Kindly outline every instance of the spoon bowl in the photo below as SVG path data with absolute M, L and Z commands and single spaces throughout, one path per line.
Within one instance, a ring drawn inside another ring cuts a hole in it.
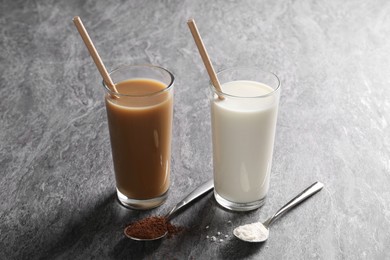
M 165 237 L 168 233 L 168 231 L 167 231 L 162 235 L 157 237 L 151 238 L 140 238 L 128 235 L 127 233 L 127 229 L 130 227 L 126 227 L 124 231 L 125 236 L 130 239 L 137 241 L 153 241 L 161 239 Z
M 246 242 L 263 242 L 267 240 L 269 235 L 269 229 L 266 227 L 260 222 L 256 222 L 254 223 L 248 224 L 238 227 L 234 229 L 233 234 L 239 239 Z
M 310 186 L 303 191 L 291 200 L 280 209 L 271 217 L 263 223 L 257 222 L 237 227 L 233 230 L 233 234 L 239 239 L 246 242 L 263 242 L 267 240 L 269 236 L 269 228 L 274 221 L 279 217 L 288 211 L 301 203 L 322 189 L 324 185 L 320 182 L 316 182 Z
M 211 179 L 198 187 L 189 194 L 172 208 L 164 217 L 162 217 L 165 221 L 165 227 L 161 227 L 162 223 L 159 223 L 155 225 L 160 225 L 160 228 L 166 229 L 165 233 L 156 237 L 148 238 L 142 238 L 129 235 L 129 234 L 128 230 L 133 226 L 131 225 L 127 226 L 124 230 L 124 232 L 125 236 L 133 240 L 140 241 L 153 241 L 158 240 L 163 238 L 168 234 L 168 230 L 167 225 L 169 221 L 170 220 L 177 215 L 178 212 L 183 208 L 189 205 L 193 202 L 198 198 L 206 194 L 211 191 L 214 187 L 213 182 L 213 180 Z

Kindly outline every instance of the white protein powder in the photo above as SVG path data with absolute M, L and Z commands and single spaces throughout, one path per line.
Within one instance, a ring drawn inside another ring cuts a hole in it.
M 258 222 L 256 223 L 248 224 L 235 228 L 233 232 L 235 236 L 243 240 L 251 242 L 260 242 L 265 241 L 268 237 L 269 233 L 268 229 L 266 229 L 262 223 Z

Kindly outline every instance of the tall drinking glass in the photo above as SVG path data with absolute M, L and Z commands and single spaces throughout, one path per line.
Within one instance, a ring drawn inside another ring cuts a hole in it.
M 278 109 L 280 90 L 280 83 L 278 77 L 274 74 L 255 67 L 242 67 L 223 70 L 217 74 L 221 84 L 222 92 L 219 92 L 212 84 L 211 111 L 213 150 L 214 194 L 217 201 L 220 205 L 231 210 L 242 211 L 252 210 L 262 206 L 268 193 Z
M 106 92 L 105 100 L 116 182 L 117 195 L 120 202 L 125 206 L 136 209 L 147 209 L 159 206 L 166 200 L 170 183 L 171 138 L 172 126 L 174 76 L 166 69 L 151 65 L 127 65 L 119 68 L 109 73 L 114 82 L 119 93 L 113 92 L 103 83 Z

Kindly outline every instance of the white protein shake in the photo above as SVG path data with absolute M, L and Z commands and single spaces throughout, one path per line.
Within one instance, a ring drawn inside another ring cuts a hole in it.
M 227 201 L 238 204 L 246 204 L 255 203 L 265 199 L 269 188 L 269 179 L 271 168 L 279 97 L 279 93 L 271 93 L 275 90 L 264 84 L 258 82 L 241 80 L 237 81 L 233 81 L 222 84 L 222 91 L 225 95 L 222 101 L 215 94 L 211 104 L 213 147 L 214 179 L 215 193 Z

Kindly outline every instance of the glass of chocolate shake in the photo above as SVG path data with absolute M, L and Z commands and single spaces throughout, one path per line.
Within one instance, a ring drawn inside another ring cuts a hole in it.
M 150 65 L 125 65 L 109 73 L 119 93 L 114 92 L 103 83 L 106 92 L 105 99 L 116 182 L 117 195 L 119 200 L 124 206 L 135 209 L 149 209 L 159 206 L 166 200 L 170 183 L 171 137 L 172 130 L 173 102 L 174 76 L 167 70 L 161 67 Z

